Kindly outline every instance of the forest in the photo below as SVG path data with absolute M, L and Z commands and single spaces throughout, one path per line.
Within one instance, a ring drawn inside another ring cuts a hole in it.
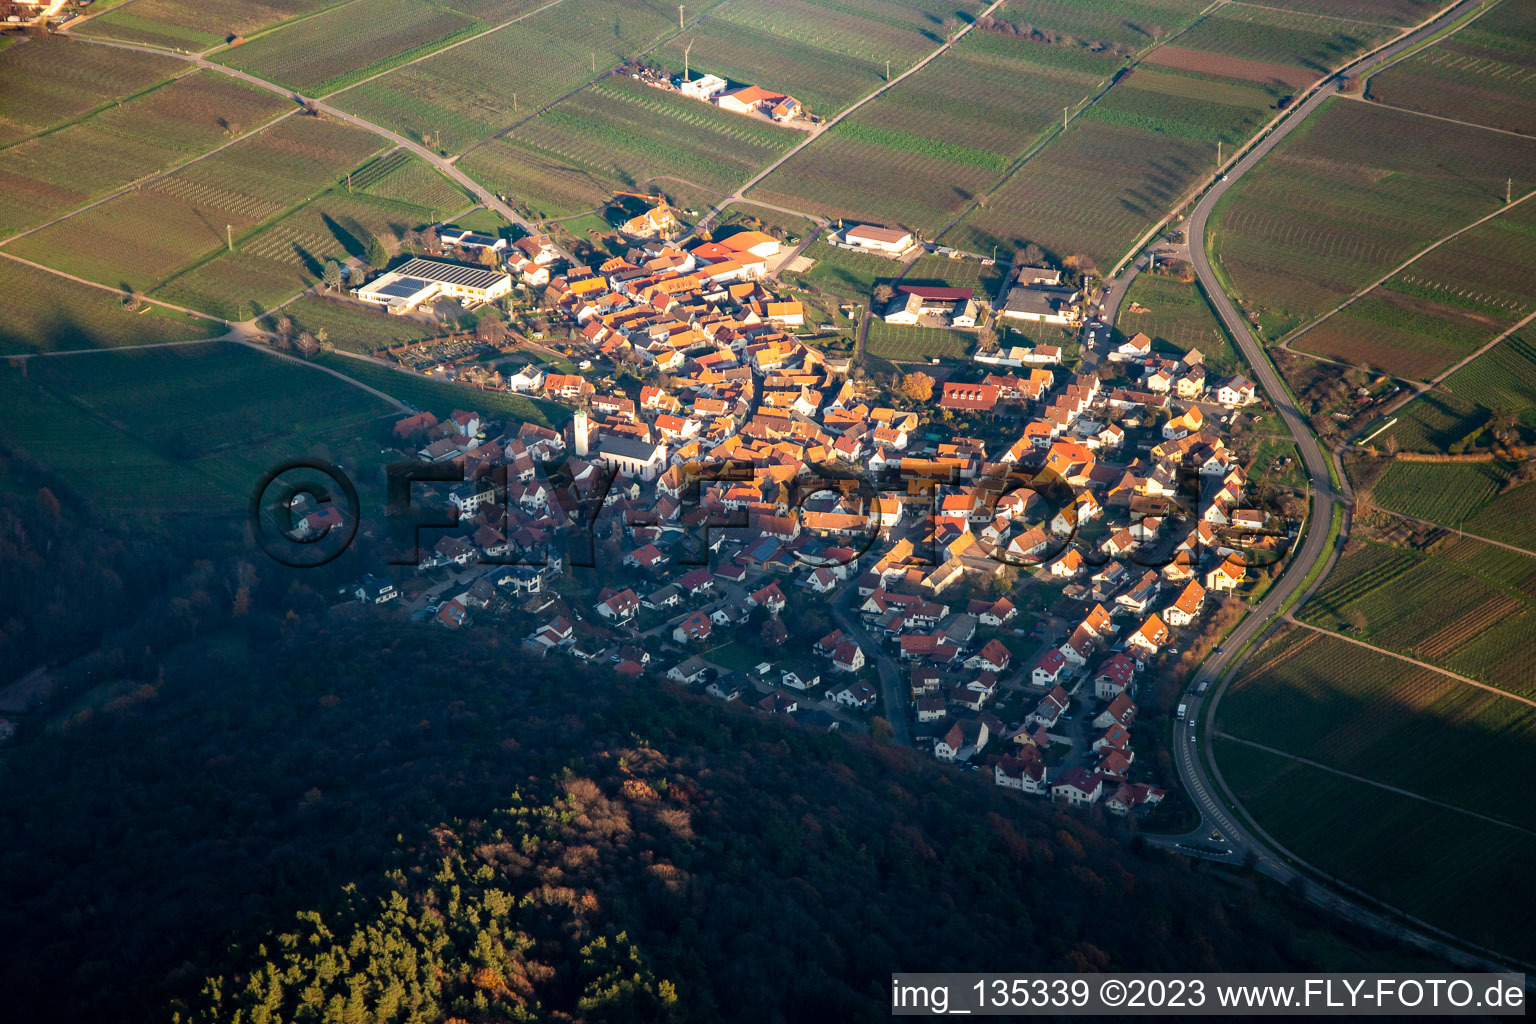
M 311 577 L 264 562 L 229 536 L 127 535 L 69 501 L 62 483 L 13 464 L 0 504 L 0 574 L 55 610 L 6 597 L 7 658 L 47 656 L 60 690 L 0 752 L 7 826 L 0 840 L 0 967 L 10 1019 L 191 1022 L 884 1020 L 892 970 L 1336 970 L 1426 967 L 1386 941 L 1316 916 L 1297 893 L 1151 849 L 1120 822 L 1053 809 L 871 738 L 819 733 L 644 678 L 623 684 L 605 670 L 530 658 L 519 642 L 492 629 L 409 628 L 389 610 L 335 611 Z

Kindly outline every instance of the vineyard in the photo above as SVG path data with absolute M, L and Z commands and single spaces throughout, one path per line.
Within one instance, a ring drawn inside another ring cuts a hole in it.
M 814 260 L 814 265 L 806 272 L 786 275 L 785 280 L 789 283 L 813 288 L 842 299 L 863 305 L 868 303 L 873 289 L 879 282 L 893 278 L 902 266 L 899 262 L 881 257 L 840 248 L 832 245 L 823 238 L 818 238 L 804 251 L 804 256 Z
M 729 4 L 717 13 L 724 20 L 857 60 L 881 65 L 889 58 L 893 75 L 903 72 L 938 46 L 963 23 L 955 16 L 960 13 L 973 14 L 985 6 L 977 0 L 872 0 L 856 5 L 839 3 L 834 0 L 778 0 L 771 6 L 756 4 Z M 786 91 L 795 92 L 790 83 L 784 84 Z
M 1436 13 L 1445 6 L 1442 0 L 1287 0 L 1285 7 L 1292 10 L 1324 14 L 1345 18 L 1404 26 L 1415 25 Z
M 1011 0 L 996 16 L 1013 23 L 1049 28 L 1070 40 L 1107 43 L 1138 49 L 1152 45 L 1159 33 L 1165 34 L 1183 26 L 1209 5 L 1196 0 L 1106 0 L 1089 5 L 1070 0 Z
M 698 101 L 617 77 L 585 89 L 517 129 L 508 139 L 513 145 L 535 151 L 547 161 L 564 167 L 580 182 L 594 182 L 607 189 L 632 188 L 653 175 L 672 175 L 705 187 L 728 191 L 803 138 L 799 132 L 728 112 Z M 538 195 L 527 195 L 529 202 L 537 202 Z
M 1303 621 L 1451 669 L 1516 693 L 1536 694 L 1536 663 L 1518 656 L 1536 626 L 1536 596 L 1450 561 L 1379 544 L 1368 544 L 1347 553 L 1327 579 L 1321 591 L 1301 609 Z
M 1393 463 L 1372 488 L 1373 499 L 1385 508 L 1453 527 L 1472 518 L 1497 496 L 1508 478 L 1507 468 L 1500 463 L 1442 463 L 1406 462 L 1398 460 Z
M 1400 376 L 1429 379 L 1457 361 L 1468 356 L 1512 324 L 1510 320 L 1396 292 L 1381 289 L 1368 294 L 1293 341 L 1292 348 L 1335 358 Z
M 1536 12 L 1529 3 L 1505 0 L 1487 14 L 1450 37 L 1424 49 L 1370 79 L 1369 95 L 1380 102 L 1527 134 L 1536 133 L 1536 69 L 1528 59 L 1536 40 Z
M 12 243 L 9 249 L 18 255 L 103 283 L 148 290 L 182 267 L 227 245 L 227 234 L 238 235 L 320 193 L 379 148 L 376 136 L 340 123 L 309 117 L 293 117 L 181 170 Z
M 340 107 L 445 153 L 457 153 L 529 116 L 593 78 L 593 63 L 600 74 L 655 43 L 676 27 L 676 8 L 653 2 L 627 3 L 620 0 L 568 0 L 505 28 L 341 93 L 334 100 Z M 603 32 L 593 32 L 594 25 L 606 26 Z
M 128 346 L 194 339 L 224 332 L 222 325 L 152 308 L 142 313 L 129 311 L 118 294 L 81 284 L 11 260 L 0 258 L 0 294 L 6 295 L 6 316 L 0 322 L 0 354 Z
M 1509 802 L 1503 789 L 1462 786 L 1462 773 L 1453 766 L 1474 766 L 1496 776 L 1515 777 L 1536 758 L 1536 708 L 1458 682 L 1445 676 L 1309 630 L 1293 630 L 1290 635 L 1263 648 L 1264 657 L 1232 685 L 1219 707 L 1219 728 L 1233 736 L 1258 742 L 1334 768 L 1536 829 L 1536 809 L 1524 802 Z M 1433 758 L 1423 756 L 1428 747 L 1437 751 Z
M 471 202 L 470 195 L 431 165 L 398 148 L 351 176 L 350 186 L 352 190 L 385 199 L 442 212 L 456 211 Z
M 956 217 L 973 198 L 994 184 L 1019 155 L 1059 118 L 1062 107 L 1075 105 L 1102 85 L 1121 63 L 1114 57 L 975 30 L 935 61 L 861 109 L 786 163 L 754 190 L 754 196 L 829 216 L 877 220 L 934 232 Z
M 1526 336 L 1513 335 L 1446 379 L 1445 386 L 1460 398 L 1477 403 L 1487 409 L 1501 409 L 1517 415 L 1536 408 L 1536 348 Z
M 182 61 L 131 51 L 66 41 L 55 35 L 42 35 L 0 51 L 0 79 L 6 86 L 0 90 L 0 147 L 91 111 L 110 99 L 132 95 L 185 69 Z
M 160 46 L 201 51 L 221 43 L 233 35 L 248 35 L 286 20 L 339 4 L 344 0 L 135 0 L 135 2 L 86 22 L 77 30 L 84 36 L 103 36 Z
M 566 406 L 500 391 L 481 391 L 469 393 L 464 386 L 435 380 L 418 374 L 397 370 L 377 362 L 331 354 L 323 354 L 315 361 L 422 410 L 431 411 L 440 417 L 447 417 L 454 409 L 471 408 L 493 417 L 505 416 L 520 421 L 558 428 L 570 420 L 572 413 Z
M 297 436 L 309 443 L 319 434 L 344 424 L 359 423 L 389 412 L 391 407 L 363 390 L 343 385 L 330 376 L 238 345 L 216 344 L 117 352 L 84 358 L 43 360 L 29 369 L 29 377 L 57 397 L 80 404 L 94 416 L 173 461 L 192 461 L 228 448 L 258 447 L 277 438 Z
M 1384 288 L 1441 302 L 1475 312 L 1516 319 L 1536 310 L 1536 290 L 1533 286 L 1532 267 L 1536 265 L 1536 197 L 1508 208 L 1422 257 L 1384 284 Z
M 5 152 L 7 203 L 0 207 L 0 234 L 34 226 L 133 181 L 164 170 L 251 128 L 287 109 L 288 105 L 271 93 L 211 71 L 202 71 L 171 81 L 144 94 L 61 129 L 11 146 Z
M 1296 66 L 1305 69 L 1313 79 L 1348 63 L 1360 54 L 1391 37 L 1394 31 L 1381 25 L 1343 21 L 1331 12 L 1326 16 L 1270 9 L 1266 7 L 1226 6 L 1204 19 L 1178 40 L 1179 46 L 1257 62 Z
M 1327 309 L 1434 240 L 1494 210 L 1503 202 L 1506 179 L 1512 177 L 1517 193 L 1536 185 L 1536 141 L 1491 133 L 1336 99 L 1300 127 L 1226 195 L 1217 209 L 1213 245 L 1236 290 L 1258 306 L 1264 331 L 1274 337 Z
M 964 360 L 976 343 L 975 332 L 960 330 L 888 324 L 879 320 L 872 320 L 869 327 L 866 349 L 871 355 L 895 361 L 926 361 L 932 358 Z
M 684 69 L 684 48 L 689 47 L 688 65 L 692 79 L 711 73 L 733 82 L 750 83 L 792 94 L 811 112 L 829 116 L 880 86 L 884 78 L 884 65 L 873 60 L 854 58 L 760 28 L 731 22 L 713 14 L 705 17 L 685 35 L 670 40 L 654 54 L 658 63 L 680 77 Z
M 1467 939 L 1529 959 L 1536 951 L 1524 908 L 1536 901 L 1536 884 L 1525 867 L 1536 854 L 1536 839 L 1518 831 L 1218 738 L 1214 744 L 1214 758 L 1244 806 L 1276 840 L 1308 863 L 1412 914 Z M 1479 772 L 1475 762 L 1454 775 L 1470 788 L 1512 794 L 1504 780 Z M 1420 751 L 1427 762 L 1435 758 L 1434 748 Z
M 478 20 L 416 0 L 369 0 L 368 17 L 360 17 L 348 4 L 284 26 L 237 47 L 221 51 L 212 59 L 310 95 L 323 95 L 399 63 L 425 55 L 452 42 L 489 27 Z

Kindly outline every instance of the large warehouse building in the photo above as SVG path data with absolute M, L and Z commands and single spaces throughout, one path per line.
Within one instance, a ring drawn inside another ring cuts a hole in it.
M 440 296 L 484 302 L 492 301 L 509 293 L 512 285 L 511 275 L 495 270 L 437 260 L 415 258 L 367 284 L 352 290 L 352 295 L 360 301 L 385 306 L 390 313 L 401 314 Z

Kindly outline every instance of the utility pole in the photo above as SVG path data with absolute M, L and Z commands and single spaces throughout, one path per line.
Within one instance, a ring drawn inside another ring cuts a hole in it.
M 1506 205 L 1510 204 L 1512 197 L 1512 177 L 1508 177 L 1506 184 Z
M 592 72 L 595 74 L 596 67 L 595 62 L 595 51 L 593 51 L 591 55 L 591 60 Z
M 889 84 L 890 78 L 890 61 L 888 58 L 885 63 L 886 63 L 886 68 L 885 81 Z
M 680 4 L 678 8 L 679 12 L 679 30 L 681 31 L 685 28 L 684 17 L 685 5 Z
M 1223 145 L 1222 140 L 1218 140 L 1218 154 L 1217 165 L 1218 171 L 1222 164 L 1222 157 Z
M 226 231 L 227 249 L 231 252 L 233 251 L 232 238 L 232 227 L 228 224 L 226 224 Z
M 514 113 L 518 113 L 518 106 L 517 95 L 515 92 L 512 94 L 512 98 L 514 109 Z
M 347 174 L 347 183 L 348 191 L 349 195 L 352 194 L 352 178 L 350 170 Z
M 1063 111 L 1063 129 L 1066 130 L 1068 126 L 1068 117 L 1069 107 L 1064 106 Z
M 684 81 L 686 84 L 689 80 L 689 59 L 693 42 L 692 38 L 685 47 L 685 66 Z

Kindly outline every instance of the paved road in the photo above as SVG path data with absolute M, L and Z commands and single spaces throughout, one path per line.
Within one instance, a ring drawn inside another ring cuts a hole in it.
M 1311 568 L 1334 554 L 1327 541 L 1334 508 L 1342 503 L 1347 511 L 1341 545 L 1348 528 L 1347 508 L 1353 499 L 1346 480 L 1341 494 L 1331 485 L 1330 454 L 1323 450 L 1246 321 L 1226 293 L 1212 267 L 1206 247 L 1206 230 L 1211 212 L 1230 187 L 1257 164 L 1336 92 L 1325 85 L 1257 144 L 1198 201 L 1186 225 L 1194 268 L 1222 319 L 1298 446 L 1310 479 L 1314 502 L 1306 531 L 1285 572 L 1203 668 L 1202 676 L 1215 682 L 1208 696 L 1193 705 L 1187 719 L 1175 729 L 1176 761 L 1182 781 L 1203 817 L 1200 827 L 1186 837 L 1149 837 L 1161 845 L 1175 846 L 1182 842 L 1199 842 L 1214 829 L 1235 849 L 1251 857 L 1257 870 L 1286 883 L 1302 877 L 1297 860 L 1264 833 L 1234 819 L 1199 755 L 1199 729 L 1208 737 L 1213 733 L 1216 709 L 1242 649 L 1271 625 L 1284 602 L 1299 590 Z M 1383 916 L 1331 891 L 1308 885 L 1310 899 L 1342 917 L 1362 923 L 1451 959 L 1467 959 L 1433 936 L 1429 925 L 1419 930 Z M 1350 70 L 1355 74 L 1369 71 L 1458 19 L 1477 0 L 1463 0 L 1433 22 L 1395 42 Z
M 909 720 L 909 702 L 903 681 L 903 674 L 880 641 L 866 631 L 856 611 L 850 607 L 857 595 L 857 587 L 850 585 L 844 587 L 833 605 L 834 618 L 838 627 L 855 641 L 875 663 L 878 672 L 885 715 L 893 729 L 895 742 L 904 746 L 911 746 L 912 738 Z

